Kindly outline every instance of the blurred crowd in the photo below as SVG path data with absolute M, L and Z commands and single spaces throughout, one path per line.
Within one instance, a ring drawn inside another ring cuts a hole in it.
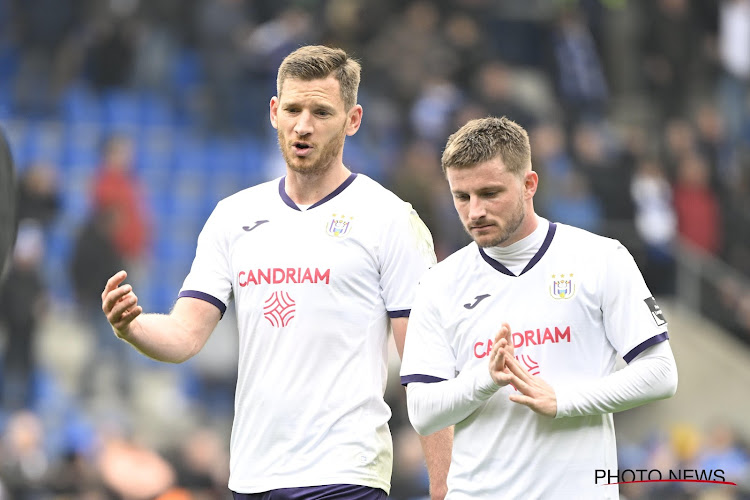
M 19 233 L 0 294 L 2 341 L 0 427 L 0 499 L 226 499 L 226 442 L 232 408 L 232 349 L 219 346 L 185 368 L 158 368 L 114 338 L 100 309 L 100 294 L 107 277 L 125 267 L 136 287 L 161 280 L 161 270 L 150 267 L 159 237 L 174 229 L 147 200 L 161 160 L 138 150 L 145 135 L 184 134 L 274 151 L 276 136 L 268 121 L 268 101 L 275 92 L 276 69 L 284 56 L 302 44 L 321 43 L 343 47 L 362 62 L 363 127 L 345 147 L 346 164 L 375 178 L 413 204 L 433 234 L 439 260 L 469 242 L 457 218 L 438 162 L 447 136 L 467 120 L 488 115 L 507 116 L 527 128 L 531 138 L 534 169 L 541 175 L 535 207 L 542 216 L 620 239 L 634 255 L 653 293 L 664 297 L 678 294 L 679 248 L 687 245 L 722 270 L 701 274 L 701 311 L 750 345 L 750 123 L 747 104 L 750 85 L 750 0 L 502 0 L 0 0 L 0 121 L 7 124 L 59 123 L 78 142 L 97 137 L 85 192 L 71 193 L 72 182 L 55 157 L 26 155 L 18 166 Z M 635 449 L 622 450 L 624 463 L 652 463 L 658 468 L 689 460 L 706 464 L 725 452 L 736 467 L 727 479 L 748 477 L 748 447 L 728 428 L 681 431 L 680 438 L 656 438 Z M 426 496 L 426 477 L 417 438 L 406 420 L 403 389 L 394 383 L 388 390 L 396 457 L 392 498 L 407 500 Z M 137 95 L 150 128 L 124 126 L 127 106 L 107 115 L 112 96 Z M 51 239 L 62 231 L 69 242 L 60 268 L 48 269 Z M 145 407 L 143 393 L 170 401 L 148 410 L 162 419 L 145 423 L 128 414 Z M 46 359 L 68 366 L 64 376 L 43 366 L 39 345 L 47 345 Z M 177 421 L 182 434 L 154 437 L 153 427 Z M 230 177 L 209 154 L 201 167 L 217 178 Z M 643 489 L 624 492 L 631 498 L 667 498 L 667 492 Z M 278 161 L 261 156 L 260 177 L 277 175 Z M 169 258 L 188 270 L 193 247 Z M 74 314 L 60 315 L 60 290 L 66 290 Z M 74 316 L 71 338 L 60 340 L 61 321 Z M 61 228 L 60 220 L 77 201 L 84 207 Z M 702 498 L 703 490 L 678 491 L 672 498 Z M 175 139 L 175 155 L 193 151 Z M 230 185 L 225 195 L 246 186 Z

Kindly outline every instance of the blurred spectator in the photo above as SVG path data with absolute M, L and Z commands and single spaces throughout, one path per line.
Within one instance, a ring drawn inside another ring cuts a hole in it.
M 609 144 L 604 130 L 592 124 L 584 124 L 577 126 L 573 133 L 573 144 L 575 161 L 580 172 L 587 178 L 593 193 L 604 207 L 604 217 L 610 221 L 624 222 L 633 221 L 633 206 L 628 187 L 630 186 L 633 166 L 618 161 L 616 148 Z
M 730 184 L 726 185 L 721 197 L 721 209 L 723 217 L 722 226 L 724 237 L 724 257 L 729 264 L 741 272 L 746 277 L 750 277 L 750 156 L 745 152 L 740 158 L 741 169 L 737 178 Z
M 170 490 L 175 483 L 176 476 L 173 468 L 159 453 L 131 439 L 115 434 L 105 434 L 96 459 L 96 465 L 100 475 L 107 489 L 119 498 L 130 500 L 150 500 Z
M 75 30 L 80 29 L 84 19 L 85 10 L 81 2 L 74 0 L 25 0 L 6 2 L 11 4 L 10 11 L 12 22 L 12 29 L 22 50 L 14 92 L 18 108 L 29 116 L 47 116 L 55 107 L 55 101 L 63 85 L 67 83 L 68 71 L 65 65 L 68 49 Z M 4 79 L 11 75 L 2 74 Z
M 571 170 L 557 180 L 554 189 L 545 205 L 545 215 L 554 221 L 572 225 L 596 233 L 600 233 L 603 225 L 603 204 L 591 191 L 586 177 L 576 171 Z
M 35 221 L 25 220 L 20 223 L 9 272 L 0 286 L 0 322 L 6 329 L 5 349 L 2 366 L 2 408 L 12 410 L 30 407 L 33 402 L 33 384 L 36 365 L 34 353 L 37 330 L 46 307 L 46 289 L 42 279 L 42 271 L 41 267 L 44 256 L 44 241 L 41 226 Z
M 560 101 L 564 109 L 569 126 L 574 126 L 582 121 L 600 122 L 604 118 L 608 101 L 608 88 L 597 47 L 580 11 L 570 7 L 563 9 L 559 17 L 552 44 L 555 62 L 555 77 Z
M 19 181 L 17 196 L 18 209 L 17 214 L 19 220 L 27 219 L 36 221 L 45 228 L 49 227 L 59 213 L 61 206 L 59 187 L 56 171 L 52 165 L 44 163 L 34 163 L 22 172 Z
M 108 322 L 101 311 L 101 300 L 102 286 L 112 275 L 125 267 L 125 263 L 119 249 L 115 247 L 114 236 L 119 229 L 116 224 L 118 215 L 114 209 L 102 209 L 93 212 L 88 220 L 79 231 L 75 241 L 69 270 L 76 296 L 78 307 L 82 317 L 92 331 L 97 351 L 82 372 L 80 387 L 84 396 L 91 396 L 94 390 L 93 385 L 97 378 L 97 371 L 102 365 L 115 367 L 118 375 L 117 387 L 121 399 L 129 396 L 131 374 L 129 372 L 130 347 L 115 337 Z
M 662 145 L 663 149 L 663 154 L 662 159 L 667 171 L 668 178 L 673 182 L 676 178 L 679 166 L 685 156 L 694 155 L 697 151 L 697 147 L 694 127 L 690 122 L 684 119 L 672 119 L 667 122 L 664 132 L 664 136 Z
M 71 449 L 67 451 L 55 462 L 51 466 L 45 482 L 50 493 L 61 499 L 102 500 L 108 500 L 105 490 L 100 477 L 91 461 L 90 457 L 79 451 Z
M 646 3 L 645 26 L 643 40 L 643 69 L 653 108 L 660 110 L 655 122 L 662 123 L 666 120 L 684 115 L 687 107 L 692 68 L 696 57 L 701 55 L 699 40 L 688 0 L 659 0 Z
M 244 39 L 249 35 L 253 22 L 247 10 L 246 3 L 239 0 L 202 0 L 195 11 L 199 51 L 207 79 L 209 126 L 217 130 L 230 131 L 237 127 L 239 118 L 235 110 L 241 109 L 240 105 L 244 99 L 242 89 L 244 78 L 243 70 L 244 66 L 241 48 Z
M 404 151 L 399 166 L 395 169 L 394 176 L 389 184 L 398 196 L 410 202 L 432 234 L 438 259 L 449 254 L 447 250 L 449 243 L 446 239 L 446 229 L 447 223 L 441 216 L 440 206 L 444 204 L 451 205 L 451 198 L 440 170 L 440 160 L 437 149 L 425 141 L 415 141 L 407 146 Z
M 0 481 L 8 492 L 8 498 L 14 500 L 40 500 L 45 490 L 44 483 L 49 467 L 49 458 L 44 450 L 45 436 L 43 425 L 37 416 L 29 411 L 24 410 L 12 414 L 9 419 L 0 443 Z
M 730 142 L 734 145 L 747 133 L 748 119 L 748 88 L 750 84 L 750 21 L 750 0 L 721 0 L 719 6 L 718 50 L 722 72 L 718 86 L 718 92 L 721 109 Z
M 644 158 L 638 165 L 630 186 L 630 193 L 635 206 L 635 227 L 640 238 L 645 246 L 645 261 L 641 267 L 646 283 L 655 295 L 670 294 L 674 292 L 675 269 L 672 248 L 677 232 L 677 221 L 672 198 L 672 189 L 661 164 L 654 158 Z
M 435 3 L 430 0 L 417 0 L 407 4 L 402 15 L 390 17 L 377 35 L 368 45 L 365 53 L 368 60 L 367 66 L 375 78 L 371 80 L 374 85 L 389 89 L 388 93 L 402 106 L 408 106 L 418 94 L 423 81 L 430 77 L 446 77 L 452 74 L 457 62 L 456 56 L 450 49 L 439 29 L 440 23 L 440 13 Z
M 702 103 L 698 108 L 694 119 L 696 148 L 699 153 L 706 158 L 711 167 L 711 182 L 712 188 L 721 192 L 738 180 L 736 164 L 738 159 L 732 153 L 726 136 L 724 123 L 717 107 L 709 103 Z
M 682 240 L 715 256 L 719 252 L 721 243 L 721 216 L 719 203 L 716 194 L 711 190 L 709 168 L 704 159 L 697 154 L 684 156 L 678 168 L 677 179 L 674 189 L 674 204 L 677 217 L 679 234 Z
M 415 101 L 410 113 L 411 125 L 418 139 L 423 139 L 432 143 L 434 148 L 439 148 L 441 144 L 452 131 L 448 127 L 450 123 L 450 118 L 460 105 L 462 98 L 461 92 L 450 80 L 439 78 L 426 78 L 421 90 Z
M 131 19 L 111 13 L 99 15 L 99 18 L 94 20 L 91 37 L 86 49 L 86 65 L 89 78 L 95 89 L 101 91 L 122 88 L 130 84 L 133 74 L 135 55 L 135 27 Z
M 699 455 L 698 460 L 699 467 L 705 470 L 712 470 L 721 469 L 725 472 L 726 481 L 741 482 L 750 475 L 750 455 L 745 444 L 739 442 L 736 432 L 730 424 L 723 422 L 716 422 L 709 429 L 705 440 L 706 445 Z
M 487 44 L 488 40 L 477 19 L 467 13 L 456 10 L 446 13 L 444 33 L 448 44 L 452 52 L 456 54 L 456 64 L 453 73 L 448 76 L 459 88 L 466 89 L 471 87 L 471 77 L 476 68 L 480 67 L 482 63 L 491 59 L 492 54 Z
M 112 233 L 113 242 L 120 256 L 129 261 L 128 267 L 138 267 L 138 261 L 144 257 L 150 237 L 150 224 L 141 187 L 132 170 L 133 164 L 134 147 L 130 138 L 120 135 L 114 135 L 105 142 L 103 149 L 103 157 L 93 185 L 94 210 L 105 211 L 113 217 L 112 224 L 115 229 Z
M 546 207 L 556 202 L 555 197 L 554 187 L 569 175 L 574 167 L 572 158 L 566 145 L 565 132 L 560 124 L 549 121 L 540 124 L 536 127 L 530 130 L 530 138 L 532 154 L 532 167 L 544 180 L 540 187 L 536 196 L 541 211 L 546 214 Z
M 389 498 L 396 500 L 426 500 L 430 499 L 428 488 L 429 486 L 426 467 L 425 466 L 418 435 L 407 428 L 401 428 L 394 432 L 394 464 L 399 464 L 394 469 L 392 480 L 392 494 Z
M 179 445 L 178 454 L 174 460 L 177 479 L 176 483 L 190 493 L 195 500 L 220 500 L 226 497 L 226 484 L 228 480 L 229 465 L 225 447 L 220 436 L 210 428 L 200 428 Z
M 537 123 L 533 112 L 524 105 L 519 99 L 515 88 L 514 70 L 499 60 L 494 60 L 485 63 L 477 71 L 474 91 L 480 105 L 484 107 L 490 115 L 499 117 L 506 116 L 528 130 L 530 130 Z

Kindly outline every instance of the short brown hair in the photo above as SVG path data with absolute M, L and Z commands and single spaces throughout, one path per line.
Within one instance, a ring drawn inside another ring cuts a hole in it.
M 289 54 L 282 62 L 279 68 L 277 78 L 277 94 L 280 99 L 284 81 L 288 78 L 306 81 L 318 79 L 324 79 L 333 74 L 339 83 L 341 96 L 347 110 L 356 105 L 361 68 L 360 64 L 343 50 L 320 45 L 304 46 Z
M 506 117 L 488 117 L 469 121 L 456 132 L 449 137 L 441 160 L 442 168 L 444 172 L 449 168 L 465 168 L 494 159 L 499 156 L 509 172 L 520 175 L 526 168 L 530 167 L 531 158 L 529 137 L 525 129 Z

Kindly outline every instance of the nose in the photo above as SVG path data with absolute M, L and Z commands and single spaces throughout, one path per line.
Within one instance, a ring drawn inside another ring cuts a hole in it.
M 299 136 L 305 136 L 311 134 L 313 130 L 312 116 L 310 112 L 305 110 L 299 114 L 294 128 L 294 132 Z
M 473 221 L 478 220 L 482 218 L 486 215 L 486 210 L 484 204 L 479 197 L 471 197 L 469 201 L 469 219 Z

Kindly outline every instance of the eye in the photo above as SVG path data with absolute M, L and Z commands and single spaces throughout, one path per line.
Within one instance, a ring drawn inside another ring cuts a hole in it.
M 326 117 L 331 115 L 331 113 L 329 111 L 325 110 L 318 110 L 317 112 L 316 110 L 316 115 L 323 117 Z
M 455 199 L 461 201 L 468 201 L 470 197 L 469 196 L 468 194 L 462 193 L 455 193 L 454 196 Z

